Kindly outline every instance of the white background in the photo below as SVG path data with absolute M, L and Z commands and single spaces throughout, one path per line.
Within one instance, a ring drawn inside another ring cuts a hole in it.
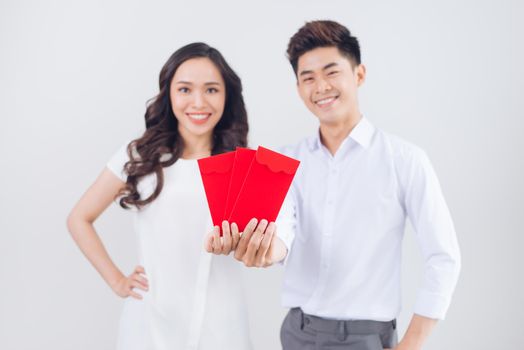
M 242 78 L 249 115 L 251 147 L 260 144 L 271 147 L 292 143 L 315 131 L 316 120 L 303 106 L 296 93 L 293 73 L 284 55 L 288 40 L 307 19 L 334 19 L 349 27 L 361 42 L 363 62 L 368 66 L 368 80 L 360 91 L 362 111 L 376 126 L 417 144 L 427 151 L 437 171 L 456 225 L 463 256 L 462 273 L 447 319 L 439 324 L 424 349 L 518 349 L 523 347 L 524 286 L 522 279 L 522 218 L 524 211 L 523 131 L 524 92 L 523 5 L 517 1 L 396 1 L 392 2 L 352 1 L 210 2 L 112 1 L 11 1 L 0 2 L 0 276 L 0 349 L 114 349 L 122 300 L 115 296 L 81 254 L 66 231 L 65 219 L 72 206 L 103 168 L 107 160 L 122 143 L 142 130 L 146 100 L 157 94 L 157 78 L 163 64 L 174 50 L 192 41 L 204 41 L 219 49 Z M 282 271 L 277 267 L 267 270 L 246 270 L 253 340 L 257 350 L 280 348 L 278 334 L 284 311 L 278 304 Z M 128 213 L 114 205 L 95 224 L 114 260 L 127 273 L 136 264 L 136 247 Z M 409 229 L 404 244 L 403 283 L 403 311 L 399 318 L 400 334 L 406 329 L 421 275 L 421 259 Z

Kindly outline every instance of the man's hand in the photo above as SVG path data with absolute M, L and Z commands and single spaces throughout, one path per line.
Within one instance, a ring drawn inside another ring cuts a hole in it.
M 228 255 L 231 251 L 235 250 L 239 241 L 240 237 L 238 226 L 234 223 L 230 225 L 228 221 L 222 221 L 222 237 L 220 237 L 220 231 L 219 226 L 215 226 L 213 230 L 210 232 L 208 234 L 205 241 L 205 248 L 207 252 L 212 253 L 218 255 Z
M 239 233 L 238 227 L 235 222 L 230 225 L 226 220 L 222 224 L 222 237 L 220 237 L 220 229 L 216 225 L 213 230 L 207 234 L 204 245 L 207 252 L 219 255 L 228 255 L 231 251 L 235 251 L 234 257 L 249 267 L 267 267 L 285 258 L 287 252 L 287 248 L 283 242 L 276 236 L 276 226 L 274 222 L 268 224 L 267 220 L 262 220 L 258 224 L 258 220 L 254 218 L 247 225 L 243 233 Z
M 235 258 L 243 263 L 248 267 L 267 267 L 285 258 L 287 252 L 287 248 L 283 242 L 277 237 L 276 230 L 276 226 L 274 222 L 268 223 L 267 220 L 262 220 L 258 223 L 257 219 L 253 218 L 248 224 L 241 236 L 235 251 Z
M 393 350 L 420 350 L 434 327 L 437 324 L 438 320 L 425 317 L 420 315 L 414 314 L 412 318 L 409 326 L 403 338 L 399 343 Z

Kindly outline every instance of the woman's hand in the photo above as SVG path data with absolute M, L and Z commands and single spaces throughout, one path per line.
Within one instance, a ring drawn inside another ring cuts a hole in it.
M 213 230 L 207 236 L 205 242 L 205 248 L 207 252 L 212 253 L 218 255 L 228 255 L 230 252 L 235 250 L 240 239 L 240 235 L 237 224 L 232 222 L 231 226 L 228 221 L 223 221 L 222 226 L 222 237 L 220 237 L 220 231 L 219 226 L 215 226 Z
M 134 288 L 137 288 L 147 292 L 148 290 L 148 282 L 145 276 L 145 269 L 141 266 L 137 266 L 134 271 L 128 276 L 123 276 L 119 279 L 112 286 L 113 291 L 119 296 L 123 298 L 130 296 L 136 299 L 142 300 L 142 295 L 134 291 Z

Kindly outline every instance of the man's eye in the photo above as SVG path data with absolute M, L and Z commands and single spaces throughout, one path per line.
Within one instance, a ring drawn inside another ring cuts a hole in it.
M 327 74 L 331 76 L 336 74 L 339 72 L 337 71 L 332 71 Z
M 303 78 L 303 82 L 312 82 L 313 80 L 313 78 L 312 77 L 308 77 L 304 79 Z

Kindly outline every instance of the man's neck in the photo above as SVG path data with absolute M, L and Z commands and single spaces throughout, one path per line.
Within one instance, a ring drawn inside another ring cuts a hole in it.
M 320 124 L 320 139 L 322 143 L 328 150 L 333 157 L 337 151 L 344 140 L 350 133 L 353 129 L 359 122 L 362 118 L 361 114 L 357 113 L 358 117 L 351 118 L 347 118 L 344 122 L 336 124 Z

